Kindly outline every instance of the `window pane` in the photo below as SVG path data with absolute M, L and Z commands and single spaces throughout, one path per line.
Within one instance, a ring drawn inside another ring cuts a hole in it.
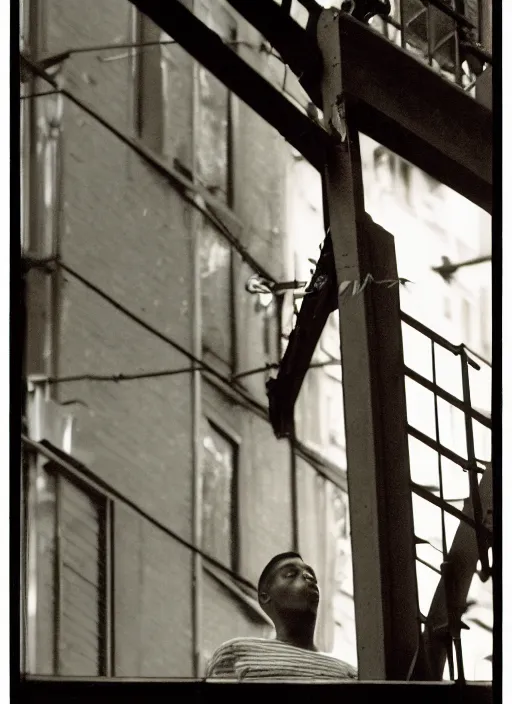
M 163 44 L 161 48 L 161 66 L 163 77 L 164 145 L 163 150 L 166 157 L 176 166 L 182 166 L 191 173 L 193 163 L 192 150 L 193 110 L 193 60 L 182 47 L 176 44 Z M 162 42 L 168 42 L 172 39 L 166 34 L 162 32 L 161 37 Z
M 232 314 L 232 294 L 231 259 L 230 247 L 214 227 L 205 218 L 203 225 L 200 256 L 201 260 L 202 335 L 203 347 L 221 359 L 230 364 L 232 356 L 231 322 Z
M 228 566 L 233 566 L 234 548 L 233 540 L 234 488 L 236 447 L 233 442 L 216 430 L 211 424 L 206 422 L 203 440 L 202 497 L 202 510 L 203 514 L 202 527 L 202 541 L 205 552 Z
M 223 84 L 202 66 L 198 66 L 198 120 L 196 158 L 197 173 L 199 181 L 213 193 L 224 201 L 228 201 L 229 147 L 229 92 Z

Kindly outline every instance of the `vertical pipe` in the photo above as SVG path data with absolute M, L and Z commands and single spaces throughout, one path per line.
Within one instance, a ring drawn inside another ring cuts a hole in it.
M 200 548 L 202 541 L 202 512 L 201 479 L 202 439 L 201 434 L 202 404 L 202 379 L 200 370 L 196 369 L 192 372 L 192 427 L 193 439 L 192 494 L 193 498 L 192 541 L 194 546 Z M 201 360 L 203 355 L 202 342 L 201 282 L 200 277 L 200 253 L 202 222 L 202 216 L 195 208 L 191 208 L 192 277 L 193 284 L 192 341 L 192 351 L 196 358 Z M 193 677 L 200 677 L 202 673 L 202 592 L 203 570 L 202 559 L 199 553 L 195 552 L 192 558 L 192 619 Z M 197 111 L 199 108 L 199 79 L 197 62 L 193 61 L 193 83 L 191 100 L 192 104 L 192 180 L 197 181 L 196 146 L 198 123 Z M 198 13 L 197 0 L 193 0 L 193 11 Z

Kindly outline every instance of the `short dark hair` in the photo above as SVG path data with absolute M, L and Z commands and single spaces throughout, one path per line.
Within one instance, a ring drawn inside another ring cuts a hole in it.
M 258 583 L 258 595 L 262 590 L 268 577 L 277 563 L 285 559 L 290 558 L 296 558 L 303 559 L 299 553 L 290 551 L 291 552 L 287 552 L 281 553 L 273 557 L 264 568 L 260 576 Z

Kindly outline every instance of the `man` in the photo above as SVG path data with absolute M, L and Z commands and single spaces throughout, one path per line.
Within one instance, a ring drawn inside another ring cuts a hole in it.
M 274 556 L 264 569 L 258 583 L 258 599 L 261 607 L 274 623 L 276 632 L 275 640 L 256 638 L 236 638 L 221 645 L 211 658 L 206 671 L 206 678 L 224 678 L 240 680 L 267 680 L 271 679 L 290 680 L 296 679 L 319 680 L 357 679 L 357 672 L 353 667 L 329 655 L 318 652 L 314 642 L 314 634 L 320 595 L 315 574 L 312 568 L 305 564 L 298 553 L 288 552 Z

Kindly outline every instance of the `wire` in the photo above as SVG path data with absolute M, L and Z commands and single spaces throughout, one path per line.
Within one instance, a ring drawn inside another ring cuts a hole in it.
M 92 117 L 166 177 L 183 188 L 185 198 L 205 216 L 211 217 L 210 207 L 218 207 L 216 203 L 208 204 L 209 194 L 200 192 L 198 186 L 177 172 L 172 171 L 148 150 L 112 125 L 94 110 L 67 90 L 61 89 L 62 94 Z M 113 299 L 100 289 L 69 267 L 67 267 L 68 272 L 105 299 L 118 309 L 144 328 L 180 351 L 194 363 L 200 365 L 222 384 L 222 388 L 238 403 L 243 405 L 269 424 L 268 410 L 265 406 L 233 384 L 233 380 L 225 377 L 214 369 L 197 358 L 169 338 L 158 331 Z M 341 479 L 342 475 L 340 469 L 296 439 L 293 446 L 311 465 L 316 472 L 346 492 L 346 485 Z M 49 76 L 36 64 L 21 54 L 22 63 L 30 70 L 55 88 L 59 88 L 57 82 Z M 230 238 L 237 243 L 236 249 L 244 261 L 254 268 L 256 263 L 247 253 L 235 236 L 230 233 Z M 208 210 L 202 207 L 189 192 L 195 189 L 205 201 Z M 260 273 L 271 281 L 275 280 L 265 272 L 263 267 L 257 265 Z M 230 232 L 219 219 L 218 224 L 222 233 Z M 64 267 L 63 262 L 57 260 L 57 265 Z
M 198 359 L 198 358 L 179 343 L 163 333 L 131 311 L 112 297 L 102 289 L 80 274 L 71 267 L 59 259 L 56 264 L 83 284 L 87 288 L 94 292 L 123 314 L 156 337 L 173 347 L 191 361 L 203 367 L 204 369 L 224 383 L 229 383 L 228 379 L 214 368 Z
M 60 94 L 60 90 L 50 90 L 52 91 L 47 91 L 39 93 L 30 94 L 24 95 L 20 95 L 20 100 L 32 99 L 35 98 L 47 96 L 51 95 Z
M 196 366 L 173 370 L 165 370 L 142 373 L 125 374 L 121 373 L 112 375 L 90 374 L 74 375 L 59 377 L 51 377 L 46 380 L 48 384 L 54 384 L 84 381 L 104 381 L 119 382 L 143 379 L 172 376 L 197 371 L 202 367 Z
M 76 476 L 77 474 L 89 484 L 93 483 L 96 489 L 109 498 L 119 501 L 184 546 L 233 578 L 253 591 L 257 591 L 255 585 L 247 579 L 241 576 L 205 552 L 153 517 L 137 504 L 129 499 L 103 479 L 95 475 L 77 460 L 64 459 L 55 450 L 39 443 L 22 434 L 21 438 L 23 443 L 37 453 L 44 456 L 67 473 Z
M 248 253 L 247 249 L 229 229 L 214 211 L 220 205 L 215 202 L 207 191 L 181 174 L 173 171 L 142 145 L 113 125 L 93 109 L 66 89 L 59 87 L 56 81 L 45 73 L 40 67 L 25 56 L 21 55 L 22 62 L 32 71 L 55 88 L 63 95 L 89 115 L 168 179 L 180 186 L 186 200 L 206 217 L 213 221 L 242 259 L 246 263 L 255 271 L 271 281 L 275 283 L 275 278 Z M 197 195 L 205 202 L 204 206 L 198 201 Z

